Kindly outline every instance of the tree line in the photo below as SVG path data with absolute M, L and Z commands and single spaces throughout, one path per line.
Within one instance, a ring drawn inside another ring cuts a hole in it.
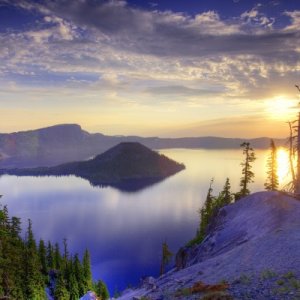
M 58 243 L 52 244 L 50 241 L 46 244 L 43 239 L 37 243 L 33 233 L 31 220 L 28 220 L 28 224 L 24 239 L 21 235 L 21 222 L 20 218 L 14 216 L 10 218 L 8 211 L 7 206 L 0 206 L 0 299 L 37 300 L 47 299 L 47 293 L 55 299 L 64 300 L 77 300 L 89 290 L 94 290 L 101 300 L 110 298 L 104 281 L 92 282 L 90 255 L 88 250 L 85 251 L 81 261 L 78 254 L 71 255 L 68 250 L 67 239 L 63 240 L 63 249 L 61 250 Z
M 240 190 L 235 193 L 231 193 L 231 187 L 229 178 L 226 178 L 223 189 L 217 196 L 213 196 L 213 178 L 211 180 L 204 205 L 199 211 L 199 216 L 200 220 L 198 229 L 195 238 L 188 243 L 188 246 L 201 243 L 203 241 L 207 234 L 208 227 L 221 208 L 250 194 L 249 184 L 252 183 L 255 175 L 252 169 L 252 164 L 256 159 L 254 150 L 247 141 L 240 145 L 243 150 L 244 159 L 241 164 L 242 168 L 242 175 L 240 181 Z M 270 191 L 274 191 L 278 189 L 279 184 L 277 172 L 277 149 L 273 140 L 270 141 L 270 153 L 267 162 L 267 178 L 264 185 L 266 190 Z

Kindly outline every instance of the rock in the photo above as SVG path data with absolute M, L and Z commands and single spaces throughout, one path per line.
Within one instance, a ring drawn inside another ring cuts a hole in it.
M 81 300 L 100 300 L 97 296 L 93 291 L 88 291 L 84 296 L 79 299 Z
M 176 255 L 175 262 L 176 269 L 177 271 L 182 269 L 186 267 L 187 259 L 187 252 L 185 246 L 184 248 L 180 248 Z
M 142 278 L 141 287 L 146 289 L 147 290 L 151 290 L 156 288 L 155 279 L 156 278 L 149 276 L 151 277 L 147 277 L 143 279 Z

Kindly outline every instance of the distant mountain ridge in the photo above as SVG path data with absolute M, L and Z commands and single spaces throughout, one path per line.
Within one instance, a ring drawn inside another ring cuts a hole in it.
M 133 191 L 139 190 L 162 180 L 184 169 L 184 165 L 176 162 L 156 152 L 137 142 L 123 142 L 92 159 L 62 164 L 54 167 L 46 167 L 0 170 L 0 174 L 8 174 L 22 176 L 59 176 L 74 175 L 88 180 L 92 185 L 105 186 L 112 186 L 122 190 Z
M 152 149 L 177 148 L 193 148 L 216 149 L 230 149 L 239 148 L 240 144 L 245 141 L 249 141 L 254 149 L 265 149 L 269 147 L 270 142 L 270 138 L 265 137 L 252 139 L 209 137 L 162 138 L 154 137 L 122 136 L 110 136 L 97 133 L 92 134 L 85 131 L 77 124 L 61 124 L 53 126 L 34 130 L 0 134 L 0 168 L 38 167 L 39 166 L 54 166 L 62 163 L 87 159 L 101 153 L 122 142 L 138 142 Z M 276 145 L 283 145 L 285 141 L 284 139 L 275 139 Z

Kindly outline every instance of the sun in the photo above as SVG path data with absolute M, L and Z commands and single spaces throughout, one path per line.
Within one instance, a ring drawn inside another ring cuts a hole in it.
M 283 96 L 278 96 L 272 99 L 271 99 L 266 102 L 266 111 L 269 117 L 273 118 L 274 119 L 279 119 L 286 120 L 293 119 L 295 116 L 295 112 L 296 106 L 297 104 L 295 100 L 292 100 L 287 98 Z

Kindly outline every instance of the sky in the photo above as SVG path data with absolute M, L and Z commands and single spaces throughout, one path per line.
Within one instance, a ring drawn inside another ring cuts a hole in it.
M 205 0 L 127 0 L 36 0 L 0 0 L 0 108 L 1 114 L 0 133 L 39 128 L 64 123 L 76 123 L 89 132 L 99 132 L 110 135 L 133 135 L 171 137 L 194 136 L 253 137 L 267 136 L 272 137 L 287 137 L 289 133 L 286 122 L 296 119 L 300 94 L 294 86 L 300 83 L 300 0 L 294 0 Z

